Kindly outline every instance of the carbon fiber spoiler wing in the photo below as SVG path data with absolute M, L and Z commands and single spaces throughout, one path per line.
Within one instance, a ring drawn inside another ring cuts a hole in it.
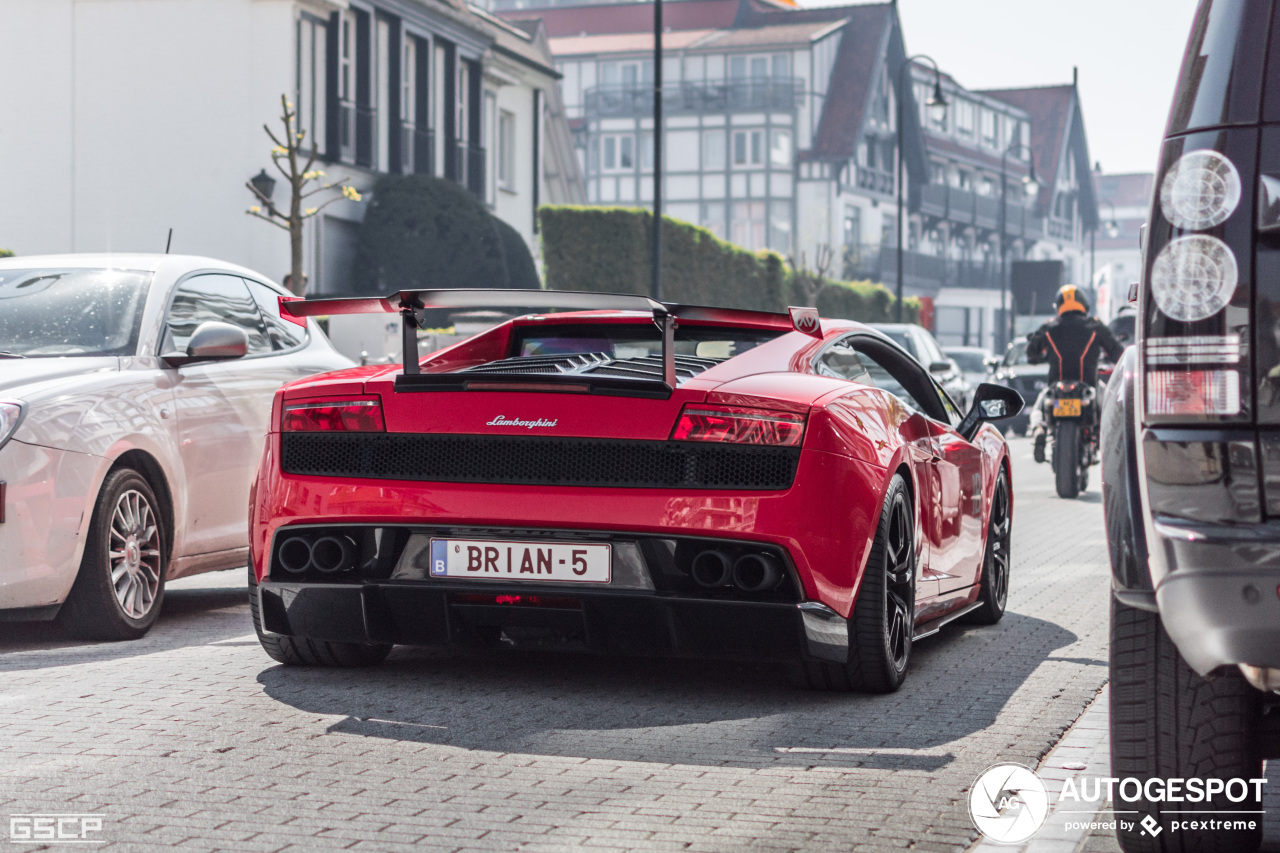
M 818 311 L 813 308 L 790 308 L 788 314 L 660 302 L 644 295 L 526 289 L 441 289 L 401 291 L 386 297 L 307 299 L 280 297 L 280 314 L 296 318 L 342 314 L 399 313 L 402 318 L 403 372 L 406 377 L 420 374 L 417 332 L 422 327 L 425 311 L 433 309 L 458 309 L 501 308 L 522 310 L 527 312 L 612 310 L 650 313 L 663 333 L 664 382 L 669 392 L 676 387 L 674 331 L 678 319 L 794 330 L 816 337 L 822 336 Z

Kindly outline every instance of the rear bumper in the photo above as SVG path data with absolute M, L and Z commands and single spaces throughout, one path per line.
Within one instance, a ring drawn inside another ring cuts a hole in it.
M 605 654 L 668 657 L 739 659 L 758 661 L 847 660 L 847 622 L 822 605 L 713 601 L 640 593 L 563 590 L 555 593 L 577 599 L 578 607 L 549 607 L 459 603 L 458 596 L 473 593 L 492 595 L 506 592 L 491 585 L 449 585 L 448 589 L 421 582 L 372 582 L 341 584 L 293 583 L 265 579 L 257 588 L 265 632 L 325 641 L 439 646 L 471 642 L 502 629 L 533 642 L 547 637 L 559 645 Z
M 1155 543 L 1169 570 L 1156 587 L 1156 598 L 1164 627 L 1187 662 L 1202 675 L 1222 665 L 1244 664 L 1280 668 L 1280 527 L 1271 523 L 1234 527 L 1215 525 L 1174 525 L 1155 523 Z

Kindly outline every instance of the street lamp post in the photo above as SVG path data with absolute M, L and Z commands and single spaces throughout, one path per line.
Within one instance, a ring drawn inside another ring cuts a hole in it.
M 924 54 L 918 54 L 906 59 L 898 69 L 897 80 L 897 167 L 896 181 L 897 205 L 896 296 L 897 300 L 896 319 L 898 323 L 904 322 L 904 191 L 904 120 L 905 114 L 904 75 L 914 61 L 923 60 L 931 64 L 935 73 L 935 88 L 926 105 L 933 115 L 945 115 L 948 103 L 941 89 L 940 70 L 936 61 Z
M 662 0 L 654 0 L 654 92 L 653 115 L 654 126 L 653 135 L 653 217 L 651 297 L 657 301 L 662 301 L 662 200 L 663 78 L 663 11 Z
M 1006 326 L 1007 332 L 1006 337 L 1001 343 L 1001 350 L 1014 338 L 1014 323 L 1010 285 L 1006 269 L 1007 259 L 1007 191 L 1008 187 L 1007 158 L 1011 152 L 1025 152 L 1029 159 L 1030 169 L 1028 175 L 1023 178 L 1024 190 L 1029 200 L 1034 200 L 1040 187 L 1035 171 L 1033 152 L 1028 147 L 1019 142 L 1013 142 L 1002 152 L 1001 163 L 1001 193 L 999 242 L 1001 289 L 1001 313 L 1007 320 Z

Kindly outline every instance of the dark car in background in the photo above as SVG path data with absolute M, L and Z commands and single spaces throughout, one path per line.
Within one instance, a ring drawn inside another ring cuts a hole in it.
M 1029 364 L 1027 357 L 1027 340 L 1019 339 L 1009 344 L 1003 357 L 995 369 L 991 381 L 1014 389 L 1022 396 L 1026 407 L 1019 415 L 1009 419 L 1001 424 L 1006 431 L 1024 435 L 1029 427 L 1030 410 L 1039 394 L 1046 386 L 1049 369 L 1047 363 Z
M 974 388 L 965 377 L 960 367 L 951 359 L 944 354 L 941 347 L 930 331 L 921 326 L 913 324 L 874 324 L 872 327 L 884 334 L 912 355 L 934 378 L 960 409 L 967 410 Z
M 1280 99 L 1280 11 L 1275 0 L 1202 0 L 1196 13 L 1163 143 L 1145 239 L 1142 281 L 1137 289 L 1136 346 L 1128 347 L 1105 392 L 1103 422 L 1103 501 L 1113 574 L 1110 651 L 1112 776 L 1143 781 L 1144 793 L 1118 837 L 1125 851 L 1257 850 L 1262 838 L 1261 785 L 1235 783 L 1262 777 L 1263 760 L 1280 757 L 1280 507 Z M 1146 784 L 1183 779 L 1236 787 L 1235 796 L 1196 801 L 1161 799 Z

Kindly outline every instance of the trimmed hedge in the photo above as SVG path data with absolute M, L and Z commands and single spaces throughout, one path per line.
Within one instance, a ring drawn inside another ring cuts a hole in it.
M 402 289 L 539 287 L 536 269 L 527 247 L 516 231 L 490 213 L 476 196 L 456 182 L 422 174 L 382 176 L 378 179 L 358 239 L 352 284 L 360 294 L 382 295 Z
M 651 252 L 652 214 L 645 209 L 578 206 L 545 206 L 539 209 L 547 289 L 650 294 L 652 259 Z M 663 300 L 680 303 L 782 312 L 789 306 L 806 304 L 795 291 L 794 275 L 777 253 L 766 251 L 754 253 L 720 239 L 707 229 L 663 216 Z M 852 283 L 829 281 L 819 293 L 817 306 L 822 316 L 870 322 L 891 322 L 895 317 L 895 297 L 882 286 L 868 282 Z M 912 321 L 918 316 L 917 300 L 907 300 L 905 316 Z
M 539 209 L 547 289 L 650 294 L 652 273 L 652 214 L 644 209 L 573 206 L 545 206 Z M 706 229 L 663 216 L 663 300 L 681 303 L 773 311 L 786 310 L 790 288 L 783 259 L 773 252 L 753 253 L 719 239 Z
M 822 317 L 848 319 L 866 323 L 887 323 L 896 322 L 896 297 L 882 285 L 868 281 L 848 282 L 827 280 L 825 287 L 818 293 L 817 305 Z M 904 299 L 904 322 L 918 322 L 920 304 L 917 298 Z

